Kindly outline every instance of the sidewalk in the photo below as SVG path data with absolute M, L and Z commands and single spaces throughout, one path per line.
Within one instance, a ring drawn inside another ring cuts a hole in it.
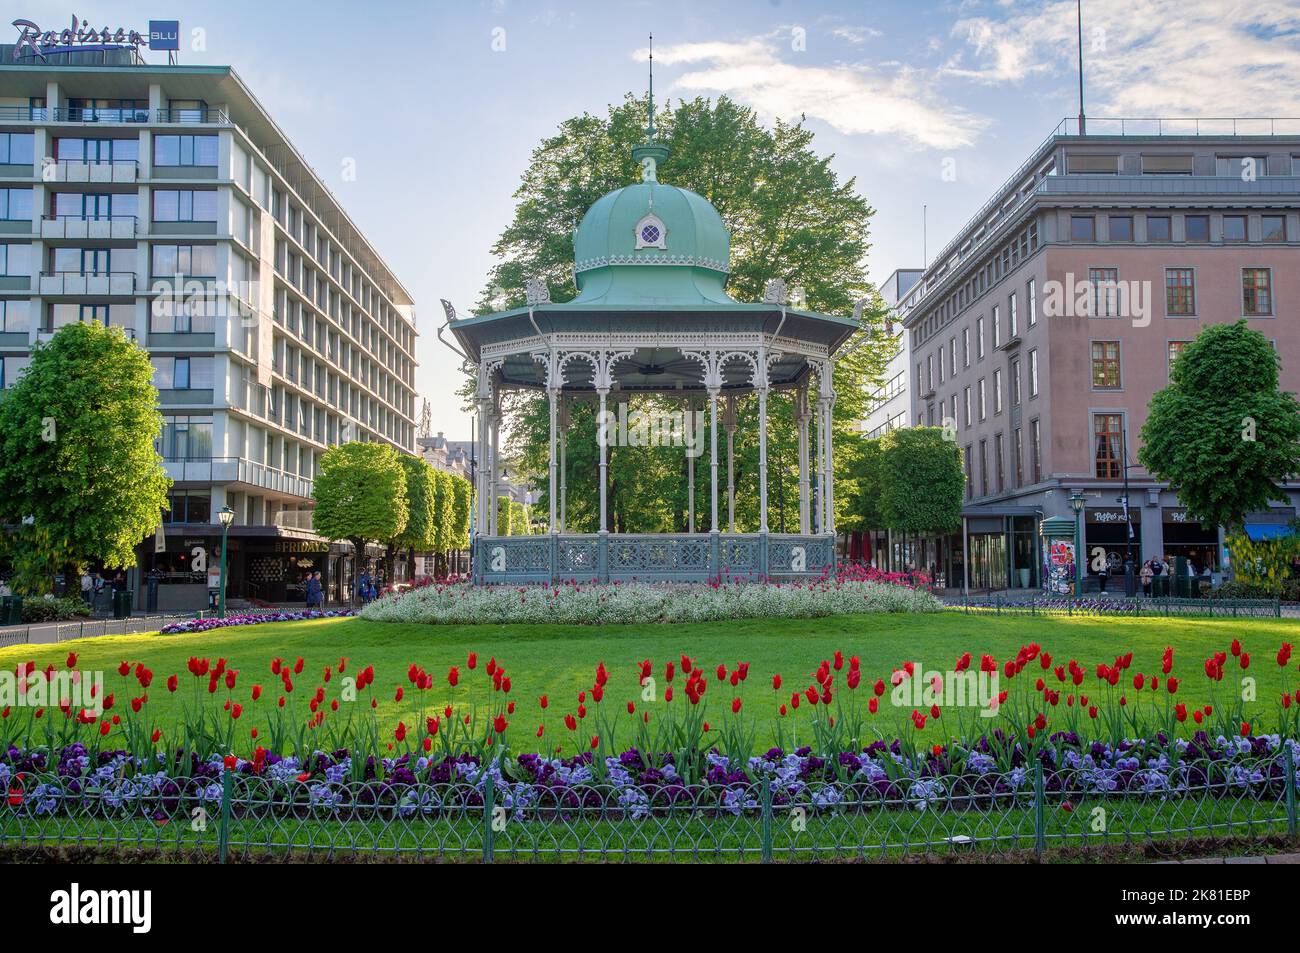
M 1241 864 L 1254 865 L 1300 865 L 1300 853 L 1288 853 L 1284 854 L 1267 854 L 1233 857 L 1213 857 L 1158 861 L 1159 864 L 1199 865 L 1237 865 Z

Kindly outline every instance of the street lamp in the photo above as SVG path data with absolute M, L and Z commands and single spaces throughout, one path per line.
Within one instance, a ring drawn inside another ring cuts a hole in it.
M 218 602 L 218 618 L 225 618 L 226 573 L 227 563 L 227 534 L 235 515 L 235 511 L 226 504 L 218 513 L 219 521 L 222 527 L 222 540 L 220 558 L 220 568 Z
M 1069 497 L 1070 505 L 1075 514 L 1076 520 L 1075 545 L 1075 569 L 1076 595 L 1082 595 L 1083 584 L 1082 567 L 1083 548 L 1082 529 L 1082 516 L 1086 500 L 1084 495 L 1077 491 Z

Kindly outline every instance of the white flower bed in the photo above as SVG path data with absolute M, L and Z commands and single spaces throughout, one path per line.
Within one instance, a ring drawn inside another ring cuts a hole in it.
M 738 618 L 811 618 L 854 613 L 939 611 L 942 603 L 926 591 L 895 584 L 851 580 L 776 584 L 738 582 L 707 584 L 636 583 L 603 585 L 511 586 L 432 585 L 384 597 L 366 606 L 359 615 L 373 621 L 437 624 L 625 624 L 671 622 L 704 622 Z

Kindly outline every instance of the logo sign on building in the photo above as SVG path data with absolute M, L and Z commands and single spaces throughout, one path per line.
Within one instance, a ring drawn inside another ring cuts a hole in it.
M 148 30 L 148 48 L 152 51 L 179 51 L 179 20 L 150 20 Z
M 74 13 L 69 27 L 61 30 L 45 30 L 32 20 L 18 19 L 11 22 L 19 33 L 12 57 L 17 60 L 25 54 L 43 59 L 50 53 L 101 51 L 123 49 L 137 50 L 146 46 L 152 49 L 177 49 L 176 45 L 155 47 L 152 42 L 153 22 L 151 22 L 149 39 L 137 30 L 120 27 L 112 29 L 106 26 L 98 30 L 92 27 L 87 20 L 79 19 Z M 178 40 L 178 21 L 155 21 L 159 27 L 172 26 L 173 44 Z

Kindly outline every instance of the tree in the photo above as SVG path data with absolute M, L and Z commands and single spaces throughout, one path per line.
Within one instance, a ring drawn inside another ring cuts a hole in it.
M 407 514 L 405 524 L 401 532 L 388 542 L 386 560 L 388 579 L 392 578 L 392 561 L 399 549 L 407 552 L 408 578 L 415 579 L 415 553 L 420 550 L 430 550 L 434 548 L 435 522 L 435 502 L 437 473 L 429 463 L 422 458 L 399 453 L 398 459 L 405 476 Z
M 849 495 L 845 502 L 846 515 L 842 527 L 849 531 L 857 530 L 878 529 L 886 526 L 881 506 L 882 494 L 882 466 L 884 457 L 880 438 L 862 441 L 859 455 L 852 469 Z
M 155 445 L 163 426 L 148 353 L 127 338 L 121 329 L 80 321 L 63 327 L 46 343 L 35 345 L 27 372 L 0 398 L 0 524 L 18 527 L 8 540 L 20 572 L 15 587 L 29 593 L 49 592 L 54 573 L 74 574 L 93 561 L 112 568 L 134 565 L 136 546 L 159 525 L 170 484 Z
M 716 207 L 732 234 L 729 292 L 739 301 L 759 301 L 766 280 L 779 277 L 804 288 L 808 308 L 844 314 L 865 298 L 864 324 L 881 328 L 886 310 L 863 272 L 872 210 L 851 179 L 841 183 L 830 166 L 831 156 L 818 156 L 812 149 L 813 134 L 799 123 L 763 128 L 753 112 L 722 96 L 715 103 L 699 98 L 665 108 L 656 119 L 660 139 L 672 147 L 672 156 L 659 167 L 659 180 L 697 191 Z M 556 302 L 574 297 L 571 234 L 595 199 L 640 177 L 629 150 L 642 141 L 647 101 L 629 96 L 602 117 L 585 114 L 567 120 L 536 148 L 517 192 L 515 216 L 492 250 L 502 260 L 492 269 L 478 311 L 523 305 L 525 279 L 545 278 Z M 608 507 L 611 531 L 682 531 L 688 523 L 685 464 L 680 448 L 609 447 Z M 834 410 L 837 512 L 846 512 L 846 490 L 862 438 L 856 430 L 894 345 L 884 334 L 870 334 L 866 342 L 837 364 L 834 376 L 837 398 Z M 573 408 L 567 453 L 567 528 L 594 533 L 599 513 L 594 411 L 581 403 Z M 786 529 L 797 529 L 797 440 L 789 394 L 775 391 L 769 397 L 769 523 L 779 531 L 779 500 L 786 499 Z M 508 451 L 528 470 L 546 473 L 550 415 L 545 398 L 508 392 L 503 403 L 511 424 Z M 741 426 L 735 444 L 737 522 L 741 529 L 756 530 L 759 523 L 757 397 L 739 397 Z M 706 527 L 710 508 L 707 458 L 696 462 L 696 525 Z M 681 408 L 670 396 L 633 397 L 630 409 Z M 539 505 L 549 510 L 548 485 L 543 480 Z M 863 342 L 856 335 L 843 350 Z
M 943 428 L 915 427 L 893 430 L 880 438 L 879 485 L 879 511 L 886 527 L 900 532 L 926 534 L 952 532 L 960 526 L 965 479 L 960 450 L 955 442 L 946 438 Z
M 1300 407 L 1292 393 L 1279 391 L 1278 356 L 1267 338 L 1242 321 L 1205 327 L 1174 362 L 1169 385 L 1153 396 L 1143 428 L 1138 460 L 1155 478 L 1168 482 L 1191 514 L 1207 525 L 1222 525 L 1230 532 L 1241 529 L 1249 512 L 1267 509 L 1272 501 L 1287 499 L 1278 483 L 1300 472 Z
M 332 540 L 351 541 L 358 573 L 366 562 L 366 545 L 368 541 L 380 542 L 394 539 L 404 531 L 407 518 L 407 496 L 405 471 L 396 451 L 387 444 L 352 442 L 330 448 L 321 456 L 319 473 L 314 484 L 316 504 L 314 523 L 315 531 Z
M 452 476 L 453 503 L 451 517 L 451 533 L 448 548 L 453 551 L 468 549 L 472 495 L 469 480 L 456 476 Z

